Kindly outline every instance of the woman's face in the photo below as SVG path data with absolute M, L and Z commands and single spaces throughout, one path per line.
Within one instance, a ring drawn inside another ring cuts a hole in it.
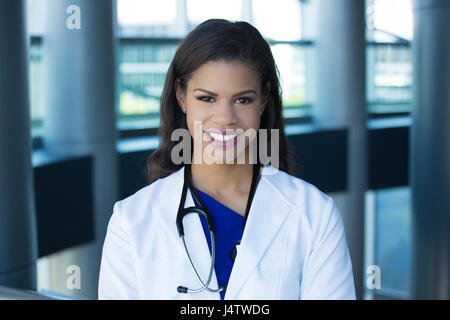
M 178 102 L 181 108 L 186 110 L 187 125 L 194 142 L 194 150 L 201 146 L 203 155 L 202 162 L 213 163 L 231 163 L 248 148 L 249 142 L 256 138 L 249 133 L 245 139 L 244 133 L 256 132 L 259 128 L 261 115 L 267 103 L 267 99 L 262 95 L 259 74 L 242 62 L 210 61 L 199 67 L 188 82 L 186 92 L 182 92 L 177 81 L 175 85 Z M 195 161 L 200 161 L 196 156 L 194 152 Z M 266 87 L 270 89 L 269 82 Z

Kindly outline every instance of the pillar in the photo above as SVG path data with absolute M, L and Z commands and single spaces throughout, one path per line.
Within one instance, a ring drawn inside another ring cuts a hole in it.
M 57 286 L 51 289 L 67 294 L 76 295 L 85 298 L 97 298 L 98 277 L 101 258 L 101 252 L 108 222 L 111 215 L 114 202 L 118 200 L 118 177 L 116 148 L 115 97 L 115 59 L 116 43 L 114 37 L 115 6 L 112 0 L 46 0 L 46 22 L 43 52 L 47 107 L 46 117 L 44 123 L 44 146 L 49 153 L 58 156 L 68 156 L 82 154 L 93 154 L 93 180 L 95 241 L 89 245 L 76 248 L 63 255 L 57 263 L 52 263 L 52 270 L 58 269 Z M 70 290 L 65 287 L 66 267 L 71 264 L 79 265 L 81 273 L 81 290 Z
M 411 164 L 410 169 L 412 203 L 411 299 L 449 299 L 449 264 L 450 196 L 450 93 L 449 89 L 450 77 L 450 1 L 423 0 L 414 2 L 414 25 L 413 58 L 414 71 L 413 90 L 414 97 L 413 110 L 413 124 L 411 128 L 410 153 Z
M 0 167 L 0 285 L 11 287 L 36 290 L 37 235 L 34 208 L 33 181 L 31 159 L 31 142 L 28 73 L 28 41 L 26 29 L 25 0 L 2 0 L 0 4 Z
M 365 94 L 365 13 L 364 1 L 358 0 L 317 0 L 315 4 L 315 42 L 317 62 L 317 95 L 314 107 L 314 117 L 319 127 L 346 127 L 348 131 L 348 166 L 347 191 L 341 195 L 334 197 L 339 208 L 344 222 L 346 237 L 353 265 L 353 269 L 357 299 L 362 299 L 364 286 L 364 200 L 367 187 L 367 133 L 366 122 L 367 118 Z

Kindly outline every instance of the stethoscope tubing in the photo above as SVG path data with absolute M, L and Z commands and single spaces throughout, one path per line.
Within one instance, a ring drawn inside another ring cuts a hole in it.
M 211 241 L 212 253 L 212 257 L 208 278 L 206 282 L 207 283 L 204 283 L 197 271 L 190 256 L 184 237 L 184 236 L 181 237 L 184 247 L 190 263 L 190 265 L 195 274 L 197 279 L 202 285 L 203 286 L 197 289 L 192 289 L 186 288 L 187 293 L 197 293 L 202 291 L 206 289 L 207 290 L 211 292 L 219 292 L 224 290 L 223 286 L 217 289 L 213 289 L 209 288 L 209 285 L 211 281 L 215 262 L 215 246 L 214 235 L 213 231 L 210 231 Z
M 176 222 L 179 235 L 181 239 L 187 256 L 191 267 L 197 279 L 201 285 L 201 287 L 197 289 L 192 289 L 182 286 L 177 286 L 177 291 L 181 293 L 198 293 L 204 290 L 207 290 L 211 292 L 220 292 L 225 290 L 226 285 L 222 286 L 217 289 L 208 288 L 211 281 L 215 263 L 215 245 L 213 221 L 211 216 L 204 207 L 203 202 L 199 199 L 197 194 L 194 189 L 191 188 L 190 183 L 190 169 L 189 164 L 185 166 L 185 172 L 183 189 Z M 193 213 L 200 214 L 206 219 L 211 239 L 211 262 L 208 277 L 206 283 L 202 280 L 193 262 L 188 250 L 184 235 L 184 228 L 182 222 L 185 216 Z M 249 198 L 247 205 L 244 223 L 244 229 L 247 218 L 249 209 L 256 189 L 257 179 L 257 173 L 260 172 L 256 170 L 257 166 L 255 166 Z M 184 207 L 188 187 L 190 189 L 193 196 L 202 207 L 202 208 L 193 207 L 185 208 Z

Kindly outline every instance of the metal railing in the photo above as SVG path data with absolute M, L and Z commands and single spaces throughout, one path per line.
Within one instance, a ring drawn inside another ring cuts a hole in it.
M 61 293 L 49 290 L 42 290 L 38 291 L 23 289 L 8 287 L 4 286 L 0 286 L 0 300 L 86 300 L 81 298 L 73 296 L 66 295 Z
M 372 114 L 403 113 L 411 112 L 413 96 L 412 90 L 413 76 L 413 66 L 411 44 L 410 42 L 403 41 L 401 42 L 384 43 L 370 42 L 367 43 L 366 69 L 367 71 L 366 92 L 368 111 Z
M 12 288 L 8 287 L 0 286 L 0 300 L 53 300 L 53 299 L 45 295 L 43 295 L 35 291 Z

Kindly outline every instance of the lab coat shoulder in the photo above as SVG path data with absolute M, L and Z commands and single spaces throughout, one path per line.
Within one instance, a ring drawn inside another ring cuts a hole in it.
M 351 260 L 346 239 L 343 221 L 339 210 L 332 198 L 323 192 L 314 185 L 280 170 L 277 174 L 268 178 L 274 189 L 281 193 L 285 200 L 293 207 L 297 220 L 301 222 L 298 231 L 307 233 L 307 248 L 304 259 L 300 295 L 300 299 L 355 299 L 354 279 Z
M 138 242 L 141 235 L 146 234 L 142 232 L 135 233 L 136 228 L 144 219 L 151 220 L 155 218 L 152 208 L 154 199 L 160 199 L 160 197 L 168 192 L 168 187 L 167 180 L 171 176 L 157 180 L 151 184 L 142 188 L 133 194 L 115 203 L 113 208 L 113 212 L 109 220 L 107 231 L 103 247 L 99 279 L 98 296 L 99 299 L 140 299 L 140 284 L 138 280 L 136 267 L 138 258 L 137 251 L 140 247 Z
M 169 187 L 166 182 L 170 176 L 158 180 L 149 185 L 142 188 L 133 194 L 124 199 L 120 201 L 121 203 L 123 219 L 126 220 L 123 222 L 129 224 L 130 228 L 132 228 L 132 224 L 139 221 L 143 218 L 147 218 L 153 214 L 153 208 L 156 203 L 155 199 L 164 199 L 164 196 L 167 195 L 168 187 Z
M 103 247 L 100 270 L 98 288 L 98 299 L 136 299 L 138 295 L 137 281 L 132 261 L 132 253 L 131 249 L 132 245 L 130 239 L 128 226 L 123 222 L 122 211 L 122 201 L 114 203 L 113 213 L 109 221 L 106 235 Z
M 150 223 L 156 219 L 159 219 L 158 214 L 165 211 L 157 210 L 157 207 L 166 206 L 179 196 L 174 190 L 177 184 L 182 184 L 182 181 L 177 181 L 181 176 L 182 170 L 180 169 L 163 178 L 158 179 L 153 183 L 142 188 L 126 198 L 118 202 L 121 208 L 122 223 L 127 226 L 130 232 L 139 227 L 144 220 Z
M 279 192 L 279 198 L 286 202 L 306 225 L 308 232 L 312 234 L 316 232 L 324 222 L 323 220 L 327 218 L 326 215 L 330 213 L 330 204 L 334 204 L 333 199 L 309 182 L 280 170 L 276 174 L 267 176 L 267 180 L 272 187 L 274 192 Z

